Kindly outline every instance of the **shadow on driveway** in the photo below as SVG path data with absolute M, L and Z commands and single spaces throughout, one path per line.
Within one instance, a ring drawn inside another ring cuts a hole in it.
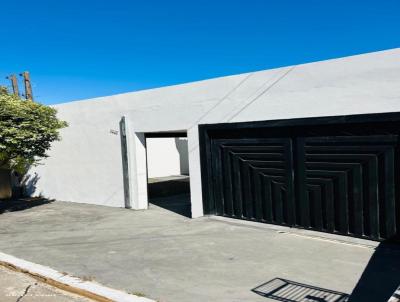
M 303 302 L 305 301 L 310 302 L 314 301 L 323 302 L 344 302 L 348 301 L 349 294 L 347 294 L 318 287 L 308 285 L 284 279 L 280 278 L 276 278 L 251 290 L 257 294 L 267 298 L 272 299 L 279 301 L 286 302 Z
M 24 210 L 34 207 L 54 202 L 54 200 L 50 200 L 45 198 L 21 198 L 19 199 L 0 200 L 0 214 L 7 212 L 21 211 Z
M 393 286 L 400 276 L 400 249 L 382 243 L 377 249 L 378 243 L 372 243 L 365 246 L 333 240 L 321 240 L 313 237 L 279 232 L 273 228 L 262 228 L 231 223 L 208 218 L 188 219 L 171 210 L 171 206 L 178 207 L 180 202 L 175 197 L 168 201 L 158 200 L 159 206 L 151 205 L 147 211 L 138 211 L 59 201 L 40 206 L 31 205 L 49 202 L 45 200 L 24 205 L 21 209 L 33 207 L 26 211 L 18 211 L 18 204 L 12 204 L 11 211 L 0 216 L 0 251 L 36 263 L 76 276 L 93 276 L 97 282 L 115 288 L 131 292 L 140 292 L 155 300 L 181 302 L 211 301 L 216 302 L 238 302 L 247 301 L 256 302 L 279 301 L 267 298 L 270 291 L 266 287 L 251 291 L 255 286 L 279 277 L 304 283 L 303 285 L 290 282 L 293 290 L 301 288 L 308 292 L 303 302 L 323 301 L 325 295 L 336 293 L 336 300 L 354 291 L 353 301 L 372 302 L 387 302 L 387 298 L 394 292 Z M 286 291 L 286 299 L 291 299 Z
M 150 203 L 164 209 L 186 217 L 191 218 L 191 212 L 190 195 L 188 194 L 180 194 L 182 195 L 178 195 L 161 198 L 154 198 L 149 200 Z
M 172 177 L 150 178 L 148 181 L 148 187 L 149 203 L 175 213 L 186 217 L 191 218 L 190 186 L 189 177 L 187 176 L 170 176 Z
M 276 278 L 269 281 L 252 289 L 253 292 L 266 298 L 284 302 L 310 302 L 314 301 L 325 302 L 367 302 L 365 301 L 387 302 L 395 292 L 400 283 L 400 245 L 392 243 L 388 243 L 384 242 L 379 245 L 372 256 L 354 289 L 351 295 L 347 294 L 296 282 L 280 278 Z
M 381 243 L 376 249 L 368 263 L 349 299 L 349 302 L 374 301 L 388 301 L 391 296 L 396 290 L 400 283 L 400 245 L 391 243 Z

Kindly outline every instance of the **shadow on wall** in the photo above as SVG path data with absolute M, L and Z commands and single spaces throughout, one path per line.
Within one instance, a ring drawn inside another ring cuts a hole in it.
M 351 295 L 300 283 L 280 278 L 276 278 L 252 289 L 252 291 L 266 298 L 284 302 L 309 302 L 313 301 L 326 302 L 334 301 L 335 302 L 387 302 L 390 298 L 394 294 L 400 283 L 400 245 L 391 243 L 381 243 L 376 249 L 368 263 L 362 275 L 354 289 Z
M 179 154 L 180 164 L 180 174 L 183 175 L 189 175 L 188 146 L 188 141 L 186 138 L 182 138 L 176 137 L 175 139 L 175 143 L 177 150 Z
M 40 178 L 38 174 L 36 172 L 32 174 L 27 174 L 23 177 L 21 181 L 21 185 L 23 188 L 23 195 L 26 196 L 31 196 L 36 192 L 37 184 Z

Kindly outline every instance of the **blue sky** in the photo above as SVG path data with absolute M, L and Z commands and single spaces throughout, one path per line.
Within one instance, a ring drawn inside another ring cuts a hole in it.
M 6 75 L 27 70 L 31 72 L 34 96 L 41 102 L 50 104 L 150 88 L 240 73 L 400 47 L 400 0 L 394 0 L 302 0 L 232 0 L 164 1 L 146 0 L 136 1 L 106 0 L 89 1 L 83 0 L 20 1 L 1 1 L 0 24 L 0 84 L 7 84 Z

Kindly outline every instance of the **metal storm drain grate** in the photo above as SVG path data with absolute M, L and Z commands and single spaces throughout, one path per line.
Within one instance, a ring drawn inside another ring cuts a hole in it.
M 348 301 L 349 295 L 344 293 L 339 292 L 308 285 L 279 278 L 276 278 L 255 288 L 252 291 L 262 296 L 279 301 L 286 302 L 344 302 Z

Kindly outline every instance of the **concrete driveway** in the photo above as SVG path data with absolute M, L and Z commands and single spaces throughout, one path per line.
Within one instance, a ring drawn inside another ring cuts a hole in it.
M 210 218 L 190 219 L 162 208 L 165 204 L 183 202 L 185 197 L 178 197 L 158 203 L 146 211 L 140 211 L 64 202 L 55 202 L 33 206 L 14 207 L 0 215 L 0 251 L 77 276 L 93 279 L 105 285 L 131 293 L 141 294 L 159 301 L 183 302 L 198 301 L 309 301 L 345 301 L 354 289 L 354 294 L 348 301 L 386 301 L 400 282 L 400 252 L 398 246 L 382 245 L 377 247 L 353 244 L 353 240 L 342 242 L 310 236 L 316 233 L 292 233 L 280 228 L 215 220 Z

